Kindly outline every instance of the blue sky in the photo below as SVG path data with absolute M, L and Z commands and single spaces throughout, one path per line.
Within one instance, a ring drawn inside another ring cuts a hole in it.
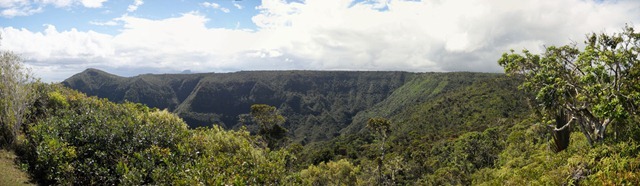
M 117 25 L 100 25 L 114 20 L 126 14 L 126 15 L 150 19 L 163 19 L 180 16 L 182 14 L 190 12 L 198 12 L 212 19 L 206 25 L 211 28 L 227 28 L 256 29 L 255 23 L 254 25 L 250 18 L 260 12 L 255 8 L 260 5 L 260 1 L 241 1 L 229 0 L 207 1 L 181 0 L 141 1 L 143 3 L 134 10 L 128 8 L 135 5 L 135 1 L 129 0 L 112 0 L 103 2 L 100 7 L 84 7 L 81 2 L 77 3 L 73 3 L 64 7 L 56 7 L 55 3 L 49 4 L 34 4 L 28 7 L 35 9 L 42 7 L 41 13 L 36 13 L 26 16 L 2 15 L 1 20 L 3 26 L 9 26 L 28 29 L 32 31 L 44 31 L 46 24 L 54 25 L 60 30 L 69 30 L 74 28 L 80 31 L 87 31 L 91 30 L 104 33 L 115 35 L 121 27 Z
M 130 76 L 146 73 L 178 73 L 184 70 L 199 72 L 228 72 L 244 70 L 369 70 L 502 72 L 496 61 L 502 53 L 510 49 L 540 51 L 546 46 L 568 44 L 574 41 L 581 41 L 588 32 L 617 32 L 625 25 L 640 22 L 640 1 L 630 0 L 603 1 L 599 0 L 563 0 L 549 1 L 527 0 L 518 1 L 506 0 L 257 0 L 156 0 L 0 0 L 0 49 L 12 51 L 22 56 L 27 66 L 46 82 L 60 81 L 87 68 L 97 68 L 123 76 Z

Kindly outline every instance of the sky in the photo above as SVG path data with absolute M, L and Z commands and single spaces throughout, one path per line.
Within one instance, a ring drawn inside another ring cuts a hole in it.
M 505 51 L 526 49 L 536 53 L 542 52 L 545 46 L 582 43 L 587 33 L 617 33 L 627 24 L 637 28 L 640 23 L 640 0 L 555 0 L 551 1 L 529 0 L 270 0 L 211 0 L 205 1 L 181 0 L 0 0 L 0 50 L 11 51 L 21 56 L 34 75 L 46 82 L 59 82 L 88 68 L 97 68 L 123 77 L 149 73 L 212 72 L 228 72 L 258 70 L 334 70 L 440 72 L 463 71 L 486 72 L 503 72 L 496 62 Z

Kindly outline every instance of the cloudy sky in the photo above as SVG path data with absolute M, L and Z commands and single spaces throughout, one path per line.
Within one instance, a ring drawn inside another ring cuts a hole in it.
M 87 68 L 96 68 L 124 76 L 130 76 L 143 73 L 178 73 L 185 70 L 196 72 L 230 72 L 244 70 L 395 70 L 420 72 L 427 71 L 461 71 L 502 72 L 496 62 L 502 53 L 510 49 L 540 51 L 546 46 L 581 43 L 587 32 L 617 32 L 626 24 L 640 24 L 640 0 L 555 0 L 551 1 L 529 0 L 280 0 L 211 0 L 207 1 L 177 0 L 0 0 L 0 49 L 12 51 L 21 55 L 35 74 L 47 82 L 60 81 Z

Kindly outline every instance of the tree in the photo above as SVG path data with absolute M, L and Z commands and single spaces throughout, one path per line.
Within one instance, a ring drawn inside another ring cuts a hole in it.
M 640 33 L 635 32 L 633 27 L 625 26 L 621 33 L 607 34 L 588 34 L 584 49 L 580 51 L 575 44 L 558 47 L 554 46 L 548 47 L 542 55 L 532 54 L 527 50 L 523 50 L 522 54 L 516 54 L 512 49 L 510 53 L 504 53 L 498 62 L 503 67 L 508 75 L 519 76 L 525 78 L 520 88 L 535 93 L 535 101 L 543 116 L 543 120 L 550 124 L 556 121 L 557 125 L 549 125 L 554 133 L 568 131 L 571 125 L 576 125 L 586 137 L 590 145 L 604 141 L 608 125 L 618 125 L 627 122 L 630 116 L 637 114 L 638 106 L 640 106 L 640 69 L 638 55 L 640 51 Z M 566 123 L 557 118 L 562 115 L 566 115 Z
M 278 148 L 284 146 L 284 142 L 286 141 L 286 136 L 287 130 L 281 126 L 286 120 L 278 111 L 275 107 L 264 104 L 255 104 L 251 106 L 251 110 L 250 114 L 254 120 L 260 127 L 258 134 L 264 137 L 266 141 L 269 148 L 273 149 Z
M 316 166 L 317 165 L 311 165 L 306 169 L 300 171 L 300 176 L 304 185 L 334 185 L 338 186 L 347 185 L 356 185 L 358 180 L 357 181 L 357 176 L 360 172 L 360 168 L 354 165 L 346 159 L 342 159 L 338 161 L 322 162 Z
M 0 144 L 13 145 L 18 134 L 22 126 L 29 106 L 35 99 L 32 84 L 35 80 L 29 73 L 28 69 L 24 68 L 22 64 L 22 59 L 17 55 L 8 51 L 0 51 L 0 136 L 1 134 Z
M 384 157 L 385 155 L 385 151 L 384 146 L 389 133 L 390 133 L 390 126 L 391 122 L 385 118 L 381 118 L 377 117 L 379 118 L 372 118 L 368 120 L 367 124 L 367 128 L 376 134 L 376 136 L 380 139 L 382 143 L 380 145 L 380 151 L 381 155 L 378 159 L 378 176 L 379 184 L 383 184 L 383 173 L 382 173 Z

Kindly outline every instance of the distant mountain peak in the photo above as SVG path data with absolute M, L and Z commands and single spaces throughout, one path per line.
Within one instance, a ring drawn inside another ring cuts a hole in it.
M 114 76 L 118 76 L 113 74 L 112 74 L 105 71 L 94 68 L 87 68 L 87 69 L 80 73 L 78 74 L 87 74 L 93 76 L 99 75 Z

